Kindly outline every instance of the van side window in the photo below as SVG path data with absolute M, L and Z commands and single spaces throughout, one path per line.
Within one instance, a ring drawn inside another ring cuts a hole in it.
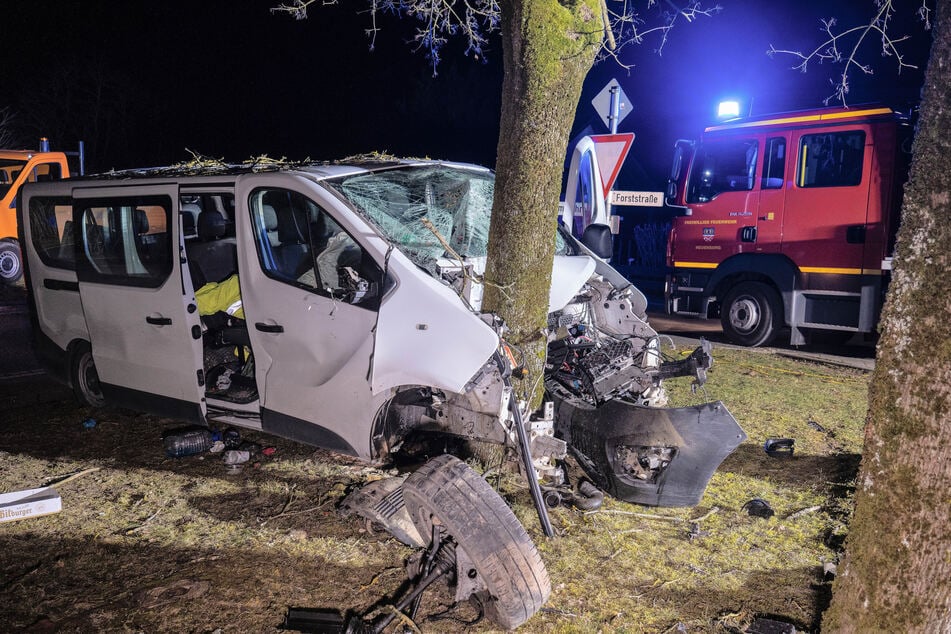
M 767 155 L 761 182 L 761 189 L 775 189 L 782 188 L 784 183 L 784 171 L 786 155 L 786 140 L 782 137 L 774 137 L 768 139 L 766 143 Z
M 865 139 L 865 132 L 861 130 L 805 135 L 800 140 L 799 172 L 797 182 L 800 187 L 833 187 L 858 185 L 862 179 Z
M 756 170 L 758 143 L 756 139 L 732 139 L 721 141 L 715 141 L 699 147 L 694 160 L 687 191 L 687 203 L 697 203 L 708 202 L 720 193 L 732 191 L 748 191 L 753 189 Z
M 171 200 L 162 196 L 153 196 L 76 202 L 73 217 L 79 242 L 77 272 L 80 281 L 158 288 L 167 279 L 172 269 L 171 238 Z
M 343 228 L 319 205 L 297 192 L 281 189 L 258 189 L 251 193 L 250 207 L 260 265 L 268 276 L 315 293 L 373 310 L 379 306 L 380 284 L 382 277 L 381 269 Z
M 36 197 L 31 199 L 29 212 L 30 232 L 34 249 L 44 264 L 50 267 L 75 270 L 74 238 L 72 216 L 72 200 L 64 197 Z

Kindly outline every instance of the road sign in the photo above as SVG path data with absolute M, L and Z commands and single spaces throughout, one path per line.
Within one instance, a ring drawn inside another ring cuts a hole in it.
M 594 148 L 603 189 L 603 195 L 606 199 L 634 139 L 634 133 L 620 133 L 622 134 L 591 135 L 590 138 L 594 144 Z
M 611 89 L 617 86 L 619 101 L 618 124 L 631 112 L 630 103 L 626 95 L 616 79 L 612 78 L 602 90 L 592 99 L 591 103 L 606 127 L 611 131 L 611 124 L 610 120 L 611 110 L 610 102 L 611 96 Z
M 639 206 L 662 207 L 664 204 L 664 192 L 634 191 L 612 191 L 610 198 L 609 203 L 613 205 L 628 206 Z

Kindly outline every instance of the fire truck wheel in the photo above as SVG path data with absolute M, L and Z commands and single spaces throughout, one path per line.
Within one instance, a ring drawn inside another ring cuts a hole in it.
M 761 282 L 743 282 L 729 289 L 723 299 L 721 309 L 721 320 L 723 331 L 727 338 L 737 344 L 752 347 L 768 345 L 775 337 L 782 324 L 782 304 L 779 296 L 773 288 Z
M 0 282 L 7 284 L 15 284 L 22 276 L 23 271 L 21 253 L 17 243 L 10 240 L 2 240 L 0 243 Z

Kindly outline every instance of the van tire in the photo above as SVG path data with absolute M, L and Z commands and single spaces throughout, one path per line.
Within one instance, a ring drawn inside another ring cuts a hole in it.
M 721 303 L 721 322 L 724 334 L 728 339 L 737 344 L 751 347 L 766 346 L 774 340 L 783 323 L 782 303 L 776 291 L 764 282 L 741 282 L 728 290 Z
M 551 593 L 550 579 L 534 543 L 512 511 L 486 481 L 462 461 L 448 453 L 431 460 L 409 476 L 403 486 L 403 497 L 406 508 L 420 533 L 427 542 L 431 541 L 433 523 L 440 524 L 466 554 L 486 587 L 475 595 L 481 602 L 489 619 L 505 629 L 514 629 L 526 621 L 544 605 Z
M 83 341 L 75 345 L 71 359 L 71 372 L 70 377 L 74 395 L 82 404 L 95 408 L 103 408 L 106 404 L 99 381 L 99 377 L 97 372 L 89 343 Z
M 16 241 L 4 239 L 0 241 L 0 282 L 9 285 L 14 284 L 20 280 L 23 274 L 22 255 L 18 244 Z

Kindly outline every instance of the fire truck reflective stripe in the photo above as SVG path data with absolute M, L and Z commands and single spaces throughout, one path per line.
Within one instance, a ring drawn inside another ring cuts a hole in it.
M 797 123 L 827 121 L 834 119 L 852 118 L 891 114 L 894 112 L 889 108 L 872 109 L 820 114 L 781 118 L 715 126 L 706 128 L 706 132 L 773 125 L 781 125 Z
M 885 114 L 891 114 L 894 112 L 889 108 L 879 108 L 849 112 L 839 112 L 820 115 L 820 120 L 827 120 L 845 118 L 849 118 L 857 116 L 869 116 Z
M 817 273 L 832 274 L 855 275 L 875 275 L 883 272 L 879 269 L 865 269 L 845 268 L 823 267 L 800 267 L 800 271 L 804 273 Z M 686 268 L 715 269 L 719 265 L 716 263 L 702 262 L 687 262 L 676 261 L 672 264 L 676 268 Z
M 674 267 L 693 268 L 715 269 L 718 265 L 717 263 L 699 262 L 678 262 L 674 261 Z
M 835 274 L 856 275 L 878 273 L 878 271 L 866 269 L 844 268 L 822 267 L 800 267 L 800 271 L 806 273 L 816 273 Z

